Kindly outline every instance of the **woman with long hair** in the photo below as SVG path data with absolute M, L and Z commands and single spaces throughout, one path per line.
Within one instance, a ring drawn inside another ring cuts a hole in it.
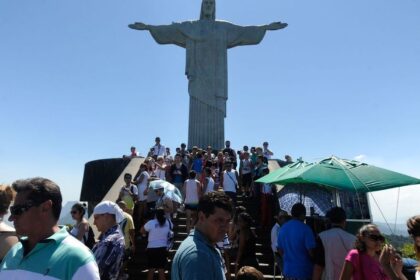
M 236 206 L 235 209 L 233 218 L 229 226 L 228 233 L 229 240 L 231 241 L 233 251 L 237 251 L 239 244 L 239 234 L 240 228 L 238 222 L 238 217 L 241 213 L 246 212 L 246 208 L 243 206 Z
M 159 280 L 165 280 L 164 269 L 167 263 L 167 259 L 168 233 L 172 230 L 173 226 L 169 219 L 165 218 L 165 213 L 163 208 L 157 208 L 155 214 L 155 218 L 147 222 L 141 229 L 141 233 L 145 235 L 148 231 L 148 243 L 146 251 L 146 254 L 148 262 L 148 270 L 147 279 L 152 280 L 155 270 L 158 270 Z
M 77 203 L 72 206 L 71 211 L 71 213 L 70 211 L 72 217 L 76 222 L 76 223 L 71 230 L 70 233 L 72 235 L 77 239 L 83 243 L 86 244 L 88 237 L 89 228 L 89 224 L 86 218 L 84 217 L 86 209 L 85 208 L 82 203 Z
M 259 265 L 258 261 L 256 257 L 256 242 L 257 238 L 255 233 L 250 229 L 253 223 L 253 219 L 248 213 L 244 212 L 238 215 L 239 235 L 239 245 L 237 254 L 236 259 L 236 266 L 235 275 L 241 267 L 246 266 L 250 266 L 254 267 L 258 269 Z
M 393 249 L 389 244 L 384 246 L 385 238 L 380 232 L 376 225 L 368 224 L 361 227 L 356 237 L 355 249 L 351 250 L 346 257 L 341 275 L 340 280 L 386 280 L 390 279 L 394 280 L 399 279 L 406 279 L 402 272 L 402 262 L 400 258 L 398 258 Z
M 414 248 L 416 254 L 416 258 L 420 261 L 420 215 L 418 215 L 411 217 L 407 222 L 407 230 L 409 235 L 413 238 Z M 416 280 L 420 280 L 420 263 L 419 266 L 415 269 L 417 270 L 415 276 Z
M 3 222 L 3 217 L 8 213 L 8 209 L 11 203 L 14 198 L 14 192 L 10 186 L 0 185 L 0 262 L 4 257 L 11 247 L 18 242 L 18 239 L 15 232 L 14 228 L 9 226 Z
M 154 171 L 154 175 L 158 178 L 162 180 L 166 180 L 166 164 L 163 157 L 162 156 L 158 156 L 156 161 L 155 164 Z
M 211 192 L 215 191 L 215 184 L 214 180 L 212 176 L 212 172 L 210 168 L 208 167 L 206 167 L 204 171 L 205 175 L 203 186 L 203 195 L 208 193 Z

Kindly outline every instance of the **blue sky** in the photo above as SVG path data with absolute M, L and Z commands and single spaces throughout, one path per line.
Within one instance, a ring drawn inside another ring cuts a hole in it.
M 153 24 L 164 24 L 198 18 L 201 0 L 87 1 L 25 1 L 3 0 L 0 5 L 0 102 L 2 110 L 0 148 L 0 182 L 10 183 L 16 179 L 37 176 L 49 177 L 60 184 L 66 200 L 78 200 L 85 162 L 96 159 L 118 157 L 127 152 L 130 146 L 135 145 L 143 155 L 152 144 L 155 136 L 161 136 L 163 144 L 173 148 L 187 140 L 188 106 L 187 80 L 184 75 L 185 52 L 180 47 L 156 44 L 149 33 L 128 29 L 127 24 L 137 21 Z M 307 161 L 316 161 L 333 154 L 345 158 L 358 158 L 375 165 L 420 177 L 420 96 L 420 2 L 413 0 L 331 1 L 230 0 L 217 2 L 217 17 L 241 25 L 259 25 L 277 21 L 288 22 L 287 29 L 267 33 L 261 45 L 240 47 L 229 50 L 229 94 L 225 134 L 235 148 L 258 145 L 267 140 L 278 158 L 290 153 L 295 158 L 302 156 Z M 401 188 L 399 220 L 419 212 L 415 198 L 420 196 L 418 187 Z M 373 194 L 390 220 L 394 219 L 397 190 L 392 190 Z M 376 207 L 372 205 L 375 220 L 381 220 Z

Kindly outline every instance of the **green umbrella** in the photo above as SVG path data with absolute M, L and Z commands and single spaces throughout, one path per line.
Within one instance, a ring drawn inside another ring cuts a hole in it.
M 300 169 L 309 165 L 311 165 L 310 164 L 301 160 L 300 160 L 296 162 L 277 169 L 275 171 L 271 172 L 265 176 L 262 177 L 255 181 L 258 183 L 271 183 L 275 182 L 283 176 L 283 175 L 292 170 Z
M 290 168 L 271 181 L 267 181 L 264 183 L 274 183 L 283 185 L 297 183 L 312 183 L 327 186 L 338 189 L 343 190 L 361 192 L 369 192 L 416 184 L 420 184 L 420 179 L 412 177 L 399 173 L 370 165 L 356 161 L 341 159 L 333 156 L 317 163 L 309 164 L 300 168 Z M 260 181 L 266 180 L 262 177 Z

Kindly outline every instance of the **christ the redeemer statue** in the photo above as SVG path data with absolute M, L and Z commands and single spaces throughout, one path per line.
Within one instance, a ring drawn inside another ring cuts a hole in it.
M 185 73 L 189 81 L 188 89 L 190 98 L 189 117 L 188 147 L 197 146 L 203 148 L 210 145 L 215 149 L 221 149 L 224 145 L 224 119 L 226 115 L 226 103 L 228 95 L 227 49 L 237 46 L 259 44 L 263 38 L 267 30 L 278 30 L 286 27 L 287 23 L 276 22 L 261 26 L 239 26 L 228 22 L 215 19 L 215 0 L 202 0 L 200 20 L 154 26 L 138 22 L 128 25 L 133 29 L 149 31 L 158 44 L 174 44 L 186 49 L 186 68 Z

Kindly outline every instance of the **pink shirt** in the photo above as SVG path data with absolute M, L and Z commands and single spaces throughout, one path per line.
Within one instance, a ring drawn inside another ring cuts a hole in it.
M 390 280 L 382 268 L 378 260 L 364 253 L 360 254 L 356 249 L 352 249 L 348 254 L 345 259 L 346 261 L 351 263 L 354 269 L 353 276 L 353 280 Z M 361 278 L 361 269 L 363 272 L 363 278 Z

